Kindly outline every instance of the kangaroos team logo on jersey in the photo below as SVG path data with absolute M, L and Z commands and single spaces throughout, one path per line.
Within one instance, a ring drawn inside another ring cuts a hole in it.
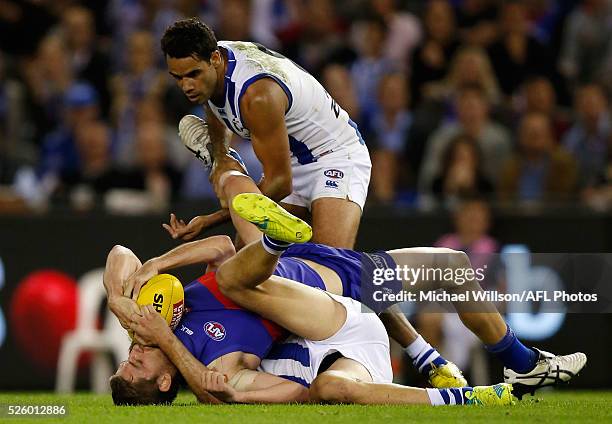
M 208 321 L 210 322 L 205 323 L 204 327 L 203 327 L 206 333 L 209 337 L 215 341 L 222 341 L 226 335 L 226 331 L 223 325 L 217 322 L 213 321 Z
M 344 177 L 344 173 L 342 171 L 335 169 L 329 169 L 324 171 L 324 175 L 329 178 L 336 179 L 341 179 Z

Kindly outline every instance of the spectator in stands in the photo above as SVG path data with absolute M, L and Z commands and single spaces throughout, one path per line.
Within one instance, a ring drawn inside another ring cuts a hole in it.
M 541 202 L 546 201 L 552 202 L 567 201 L 573 198 L 577 180 L 577 168 L 576 163 L 569 153 L 563 148 L 557 145 L 554 139 L 551 123 L 548 117 L 539 113 L 532 113 L 524 116 L 519 129 L 519 151 L 503 165 L 498 190 L 500 201 Z
M 139 180 L 143 182 L 143 186 L 150 195 L 156 204 L 163 208 L 167 207 L 171 197 L 177 195 L 181 184 L 181 175 L 170 163 L 167 153 L 165 138 L 165 128 L 158 123 L 149 122 L 138 127 L 136 135 L 136 142 L 138 153 L 138 165 L 137 170 L 140 174 Z
M 122 0 L 112 0 L 107 7 L 107 17 L 112 27 L 113 45 L 122 47 L 109 51 L 112 55 L 114 66 L 118 69 L 123 69 L 129 66 L 131 53 L 123 47 L 128 46 L 133 34 L 137 32 L 146 31 L 151 32 L 153 38 L 157 41 L 161 38 L 166 28 L 179 19 L 187 17 L 198 16 L 199 4 L 210 2 L 196 2 L 192 0 L 172 1 L 144 1 Z M 156 62 L 162 63 L 163 59 L 161 49 L 157 48 L 152 53 Z
M 112 82 L 113 104 L 112 108 L 115 125 L 118 130 L 118 138 L 114 153 L 114 158 L 120 165 L 129 167 L 134 165 L 135 154 L 134 149 L 135 116 L 137 103 L 145 99 L 159 100 L 167 82 L 167 76 L 155 66 L 155 58 L 156 44 L 151 33 L 144 31 L 137 31 L 130 36 L 127 48 L 129 52 L 128 57 L 129 61 L 127 70 L 114 76 Z
M 576 95 L 575 104 L 577 119 L 575 123 L 563 139 L 563 145 L 573 156 L 577 160 L 579 168 L 579 185 L 581 189 L 589 188 L 599 183 L 602 175 L 606 173 L 607 162 L 612 151 L 610 140 L 612 136 L 612 121 L 609 111 L 606 97 L 601 87 L 595 84 L 588 84 L 579 88 Z
M 32 60 L 26 61 L 23 70 L 30 102 L 37 132 L 34 140 L 41 140 L 43 135 L 56 128 L 58 122 L 62 120 L 64 101 L 67 90 L 71 87 L 74 81 L 74 76 L 70 64 L 67 47 L 59 35 L 49 35 L 41 42 L 36 55 Z
M 497 17 L 498 15 L 498 2 L 494 0 L 463 0 L 458 10 L 458 23 L 460 35 L 464 44 L 479 46 L 485 48 L 495 41 L 498 33 Z
M 120 168 L 116 168 L 108 175 L 106 180 L 100 182 L 107 191 L 105 197 L 105 206 L 110 211 L 118 213 L 132 213 L 161 212 L 166 210 L 172 197 L 178 195 L 181 184 L 182 175 L 170 165 L 166 150 L 165 135 L 164 127 L 158 123 L 148 122 L 138 127 L 136 134 L 136 166 L 128 170 Z
M 438 200 L 444 204 L 451 205 L 456 202 L 459 198 L 469 195 L 479 195 L 485 197 L 489 197 L 493 192 L 493 184 L 484 176 L 482 168 L 483 164 L 482 157 L 478 146 L 474 139 L 459 133 L 451 142 L 444 154 L 441 172 L 433 182 L 431 190 Z
M 553 127 L 555 139 L 560 140 L 569 128 L 569 117 L 567 112 L 560 107 L 557 103 L 555 90 L 551 82 L 546 77 L 536 76 L 527 79 L 523 85 L 518 97 L 515 99 L 516 113 L 521 117 L 526 114 L 534 112 L 543 114 L 549 117 Z
M 43 178 L 56 178 L 63 174 L 77 172 L 80 166 L 79 157 L 75 140 L 75 132 L 78 125 L 97 120 L 100 114 L 97 94 L 92 86 L 84 83 L 77 83 L 68 89 L 64 101 L 64 116 L 56 129 L 45 137 L 42 144 L 41 155 L 39 166 L 39 175 Z
M 422 88 L 428 83 L 442 80 L 448 73 L 451 59 L 459 46 L 457 36 L 454 12 L 450 3 L 446 0 L 432 0 L 427 3 L 424 19 L 425 33 L 424 39 L 416 50 L 412 61 L 411 80 L 412 93 L 414 104 L 419 103 L 423 95 Z
M 608 152 L 606 165 L 594 183 L 582 191 L 582 199 L 585 204 L 594 209 L 602 211 L 612 211 L 612 136 L 610 136 L 608 144 Z
M 34 146 L 32 146 L 25 140 L 23 128 L 25 116 L 25 95 L 23 86 L 18 80 L 10 75 L 4 56 L 0 50 L 0 185 L 6 184 L 12 182 L 14 174 L 19 163 L 23 161 L 34 161 L 36 156 Z
M 355 23 L 357 58 L 350 68 L 351 75 L 358 98 L 362 118 L 354 117 L 363 125 L 368 126 L 371 119 L 378 107 L 378 89 L 381 78 L 393 69 L 392 63 L 385 57 L 383 48 L 387 34 L 386 22 L 381 18 L 374 17 Z
M 420 192 L 425 195 L 429 194 L 435 177 L 441 174 L 442 165 L 444 153 L 451 142 L 459 134 L 463 134 L 475 140 L 482 154 L 482 168 L 484 177 L 495 185 L 501 166 L 511 153 L 511 140 L 510 135 L 504 127 L 492 121 L 489 117 L 489 104 L 482 88 L 477 85 L 470 85 L 460 88 L 455 98 L 455 105 L 457 113 L 457 120 L 447 123 L 434 132 L 428 140 L 422 166 L 420 171 L 418 184 Z M 427 196 L 423 200 L 427 206 Z
M 353 120 L 358 120 L 361 115 L 360 106 L 350 73 L 345 66 L 337 64 L 332 64 L 325 67 L 322 73 L 322 84 L 330 94 L 335 101 L 346 111 Z
M 476 195 L 472 195 L 461 198 L 454 214 L 454 220 L 455 232 L 446 234 L 440 237 L 433 245 L 437 247 L 444 247 L 462 251 L 467 253 L 471 260 L 474 268 L 482 267 L 489 262 L 489 256 L 498 251 L 498 244 L 496 240 L 488 234 L 491 224 L 491 216 L 490 209 L 486 201 L 482 198 Z
M 65 10 L 62 16 L 61 31 L 67 45 L 71 67 L 76 79 L 88 82 L 95 88 L 99 96 L 102 115 L 108 116 L 110 104 L 109 79 L 110 73 L 110 58 L 100 47 L 96 39 L 96 31 L 94 17 L 91 11 L 82 6 L 72 6 Z
M 313 74 L 318 75 L 326 63 L 333 57 L 342 53 L 347 47 L 343 34 L 344 29 L 339 18 L 336 13 L 333 2 L 329 0 L 312 0 L 304 3 L 296 2 L 300 8 L 299 17 L 300 21 L 293 25 L 292 29 L 283 36 L 283 50 L 287 55 Z
M 549 53 L 549 50 L 536 39 L 530 35 L 526 13 L 526 7 L 523 3 L 516 1 L 506 2 L 502 7 L 500 22 L 500 38 L 489 48 L 489 56 L 503 93 L 509 97 L 515 92 L 526 78 L 533 75 L 539 75 L 552 76 L 553 70 L 553 59 Z
M 477 85 L 481 87 L 486 96 L 489 103 L 493 105 L 497 104 L 500 100 L 500 89 L 495 75 L 488 57 L 483 49 L 476 47 L 461 47 L 455 54 L 452 60 L 449 72 L 442 81 L 431 83 L 424 87 L 423 93 L 427 99 L 432 99 L 442 101 L 448 101 L 453 98 L 461 87 L 468 85 Z
M 60 181 L 53 195 L 56 201 L 66 198 L 74 208 L 82 211 L 92 209 L 96 204 L 99 196 L 109 189 L 108 184 L 112 173 L 111 150 L 112 137 L 110 128 L 104 122 L 94 120 L 88 122 L 84 122 L 78 125 L 75 132 L 75 140 L 79 158 L 79 169 L 63 171 L 60 177 Z
M 397 5 L 397 0 L 369 0 L 374 13 L 382 17 L 386 22 L 389 29 L 385 44 L 384 51 L 386 58 L 392 62 L 397 67 L 401 69 L 409 69 L 410 61 L 413 51 L 420 43 L 422 36 L 422 31 L 420 22 L 417 17 L 407 12 L 398 10 Z
M 164 112 L 161 102 L 155 98 L 146 98 L 136 104 L 135 113 L 135 124 L 137 128 L 153 123 L 161 126 L 164 131 L 164 140 L 171 165 L 178 170 L 183 170 L 194 156 L 185 148 L 178 135 L 177 126 L 169 123 Z
M 251 15 L 250 2 L 247 0 L 224 0 L 222 5 L 219 9 L 218 22 L 216 28 L 217 37 L 221 40 L 242 41 L 255 41 L 251 29 Z
M 372 123 L 372 130 L 367 139 L 372 147 L 372 186 L 374 198 L 380 202 L 389 203 L 395 200 L 398 188 L 398 179 L 402 170 L 402 159 L 408 139 L 408 133 L 412 124 L 412 115 L 408 107 L 409 101 L 407 80 L 403 74 L 396 73 L 387 75 L 380 80 L 378 96 L 380 109 L 374 116 Z
M 607 0 L 586 0 L 577 6 L 567 19 L 563 34 L 563 41 L 560 58 L 559 66 L 562 73 L 570 82 L 584 83 L 598 81 L 604 83 L 610 79 L 610 74 L 604 71 L 612 69 L 606 67 L 612 63 L 612 27 L 610 23 L 612 16 L 612 4 Z

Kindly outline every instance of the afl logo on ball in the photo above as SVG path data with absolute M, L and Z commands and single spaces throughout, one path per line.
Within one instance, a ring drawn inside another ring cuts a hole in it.
M 335 169 L 329 169 L 324 171 L 324 175 L 329 178 L 337 179 L 341 179 L 344 177 L 344 173 L 342 171 Z
M 223 325 L 217 322 L 213 321 L 209 321 L 203 326 L 204 330 L 209 337 L 215 341 L 222 341 L 226 335 L 226 331 Z

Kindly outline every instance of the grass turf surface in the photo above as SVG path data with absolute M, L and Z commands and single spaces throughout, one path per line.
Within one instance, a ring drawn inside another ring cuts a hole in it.
M 73 423 L 93 422 L 166 423 L 184 422 L 219 423 L 238 422 L 252 424 L 273 422 L 278 423 L 322 424 L 333 423 L 384 423 L 399 422 L 405 423 L 424 422 L 432 423 L 447 422 L 520 422 L 561 423 L 612 422 L 612 391 L 558 391 L 541 393 L 534 397 L 526 396 L 522 402 L 510 407 L 486 407 L 468 406 L 452 407 L 400 406 L 322 405 L 224 405 L 218 406 L 198 405 L 190 394 L 181 393 L 172 407 L 114 407 L 109 395 L 80 394 L 59 396 L 51 393 L 0 393 L 3 414 L 6 410 L 5 405 L 36 405 L 61 404 L 67 406 L 68 416 L 60 418 L 33 418 L 26 421 Z M 8 419 L 3 415 L 0 420 L 4 422 L 23 422 L 27 419 L 12 418 Z

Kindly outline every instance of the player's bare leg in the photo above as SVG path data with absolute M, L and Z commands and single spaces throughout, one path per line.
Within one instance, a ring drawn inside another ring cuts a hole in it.
M 351 249 L 354 247 L 361 217 L 361 209 L 359 205 L 347 199 L 331 198 L 319 198 L 314 201 L 311 206 L 312 214 L 313 236 L 312 242 L 328 245 L 333 247 Z
M 306 207 L 281 202 L 278 203 L 286 210 L 293 215 L 303 220 L 312 224 L 312 217 L 309 211 Z
M 454 305 L 463 323 L 486 344 L 492 344 L 500 340 L 506 333 L 507 325 L 492 302 L 473 302 L 455 302 Z M 435 269 L 471 269 L 471 263 L 465 253 L 449 249 L 439 248 L 406 248 L 394 250 L 388 252 L 400 267 Z M 422 278 L 416 281 L 404 281 L 404 289 L 413 292 L 435 290 L 441 288 L 458 293 L 482 291 L 479 283 L 475 278 L 467 279 L 461 286 L 452 281 L 446 281 Z
M 437 280 L 404 281 L 404 289 L 410 291 L 435 290 L 441 287 L 455 293 L 466 294 L 468 301 L 452 302 L 461 320 L 485 345 L 486 349 L 497 356 L 504 365 L 504 378 L 507 383 L 514 383 L 516 394 L 520 398 L 525 393 L 533 393 L 540 387 L 556 385 L 560 382 L 571 380 L 586 364 L 587 356 L 580 352 L 568 355 L 559 356 L 523 345 L 503 319 L 492 302 L 476 301 L 473 293 L 483 290 L 472 272 L 472 278 L 467 278 L 467 274 L 463 272 L 465 282 L 459 285 L 452 281 Z M 471 269 L 470 260 L 465 253 L 449 249 L 431 248 L 396 249 L 388 252 L 400 267 L 442 269 L 464 270 Z
M 234 170 L 225 173 L 220 177 L 219 182 L 220 189 L 223 195 L 225 203 L 230 205 L 235 196 L 242 193 L 260 193 L 259 189 L 253 180 L 249 176 Z M 231 216 L 232 222 L 237 231 L 238 235 L 246 246 L 253 241 L 261 239 L 262 234 L 256 226 L 242 218 L 230 207 L 229 209 Z
M 488 405 L 511 405 L 513 401 L 510 385 L 502 384 L 496 386 L 455 388 L 449 389 L 424 389 L 388 383 L 375 383 L 364 366 L 358 362 L 347 358 L 341 358 L 336 361 L 325 371 L 318 375 L 311 385 L 310 392 L 311 400 L 315 402 L 368 404 L 394 404 L 403 405 L 412 404 L 435 405 L 481 404 Z
M 428 356 L 436 364 L 427 364 L 422 371 L 434 387 L 458 387 L 465 386 L 467 382 L 458 368 L 441 357 L 439 353 L 421 338 L 416 330 L 398 307 L 392 307 L 379 316 L 389 335 L 401 345 L 415 362 L 414 352 L 420 352 L 420 349 L 433 350 Z M 313 225 L 313 242 L 329 245 L 335 247 L 352 249 L 355 243 L 361 216 L 361 208 L 355 203 L 347 199 L 329 198 L 321 198 L 314 201 L 312 205 Z
M 262 255 L 270 255 L 260 242 L 253 242 L 223 264 L 217 272 L 217 281 L 222 292 L 238 304 L 280 325 L 296 335 L 313 340 L 324 340 L 336 334 L 345 322 L 347 314 L 345 307 L 321 291 L 289 280 L 274 276 L 260 283 L 242 270 Z M 512 405 L 511 385 L 502 385 L 478 388 L 448 389 L 420 389 L 391 384 L 373 383 L 370 374 L 360 363 L 342 357 L 315 379 L 311 395 L 315 401 L 360 403 L 365 404 L 422 404 L 433 405 L 454 403 L 458 404 L 471 403 L 498 405 Z M 304 316 L 310 316 L 318 318 L 305 321 Z
M 447 361 L 421 337 L 400 310 L 396 308 L 383 315 L 382 319 L 391 337 L 398 341 L 415 363 L 421 359 L 428 359 L 428 363 L 419 363 L 418 369 L 428 378 L 433 387 L 461 387 L 466 386 L 467 382 L 458 368 L 453 364 Z M 282 253 L 282 246 L 274 246 L 272 241 L 265 236 L 263 240 L 264 246 L 269 252 L 277 254 L 257 258 L 259 262 L 249 264 L 252 277 L 262 281 L 270 276 L 276 267 L 277 262 L 275 256 Z M 228 199 L 233 198 L 243 190 L 247 189 L 246 183 L 234 185 L 232 193 L 228 193 Z M 241 232 L 245 225 L 250 225 L 233 213 L 234 222 L 238 224 L 237 229 Z M 348 202 L 341 199 L 325 199 L 334 200 L 344 203 Z M 252 190 L 257 189 L 252 182 Z M 355 203 L 349 202 L 357 208 Z M 426 357 L 421 355 L 427 353 Z
M 261 270 L 256 274 L 250 271 L 257 260 L 271 254 L 266 252 L 260 242 L 254 242 L 247 246 L 230 259 L 221 265 L 216 276 L 221 292 L 241 306 L 277 323 L 292 333 L 311 340 L 323 340 L 330 337 L 340 329 L 346 320 L 346 309 L 324 292 L 284 278 L 272 276 L 265 280 L 261 280 L 265 270 Z M 305 319 L 308 315 L 318 319 Z

